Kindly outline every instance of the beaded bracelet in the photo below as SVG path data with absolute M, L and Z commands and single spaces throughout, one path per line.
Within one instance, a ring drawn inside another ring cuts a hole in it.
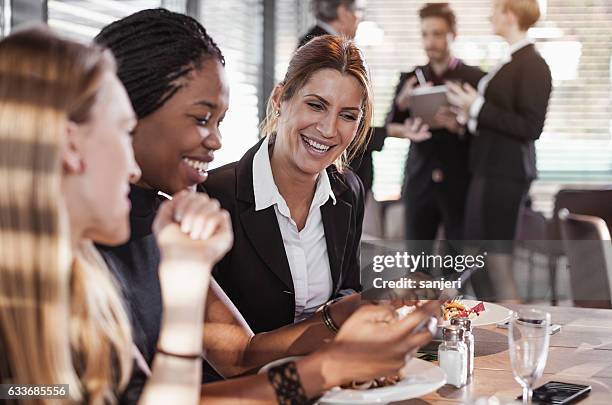
M 309 403 L 299 377 L 294 360 L 280 365 L 273 367 L 268 370 L 268 378 L 277 396 L 278 404 L 285 405 L 305 405 Z

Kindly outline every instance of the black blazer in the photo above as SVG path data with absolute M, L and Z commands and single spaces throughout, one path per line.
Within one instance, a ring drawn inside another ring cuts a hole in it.
M 304 36 L 301 37 L 299 41 L 298 48 L 302 46 L 308 42 L 313 38 L 325 35 L 334 35 L 327 31 L 323 28 L 318 25 L 314 25 Z
M 513 52 L 512 61 L 503 66 L 491 79 L 484 93 L 485 102 L 478 117 L 478 136 L 474 136 L 471 152 L 470 165 L 473 172 L 481 176 L 512 179 L 522 181 L 530 181 L 537 177 L 535 143 L 542 133 L 552 88 L 552 80 L 549 67 L 532 44 Z
M 272 330 L 293 323 L 295 307 L 293 281 L 273 205 L 262 211 L 255 211 L 252 170 L 254 156 L 263 140 L 261 140 L 238 161 L 211 171 L 208 179 L 200 189 L 219 201 L 222 207 L 230 212 L 234 236 L 233 249 L 219 262 L 214 271 L 215 278 L 256 333 Z M 330 199 L 321 208 L 322 217 L 333 283 L 332 299 L 343 289 L 360 290 L 360 252 L 359 248 L 364 210 L 364 194 L 361 182 L 350 169 L 341 174 L 332 166 L 327 169 L 332 189 L 336 197 L 336 204 Z
M 432 170 L 437 169 L 442 170 L 445 178 L 451 181 L 458 180 L 461 184 L 469 179 L 469 152 L 471 136 L 467 133 L 462 137 L 445 129 L 433 129 L 431 138 L 422 142 L 411 142 L 405 168 L 405 181 L 411 182 L 411 193 L 421 189 L 427 189 L 427 185 L 432 181 Z M 471 84 L 474 88 L 485 74 L 481 69 L 464 64 L 462 61 L 457 61 L 457 65 L 452 69 L 447 70 L 441 77 L 437 77 L 429 64 L 420 67 L 427 81 L 431 81 L 435 85 L 443 85 L 447 81 L 457 81 Z M 403 123 L 407 118 L 411 118 L 412 114 L 409 109 L 404 111 L 398 109 L 394 101 L 408 79 L 416 75 L 415 71 L 401 73 L 400 78 L 395 90 L 391 108 L 386 119 L 386 123 Z

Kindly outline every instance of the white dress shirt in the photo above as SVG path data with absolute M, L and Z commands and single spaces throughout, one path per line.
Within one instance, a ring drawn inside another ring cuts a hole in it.
M 295 305 L 294 323 L 305 319 L 330 298 L 333 285 L 324 229 L 320 207 L 331 198 L 335 205 L 336 201 L 327 173 L 324 169 L 318 177 L 314 196 L 304 228 L 300 232 L 291 216 L 288 205 L 278 190 L 273 178 L 268 148 L 270 140 L 266 139 L 262 143 L 253 160 L 253 186 L 255 202 L 255 210 L 260 211 L 273 205 L 279 226 L 293 281 Z
M 478 83 L 478 89 L 479 97 L 471 106 L 469 112 L 468 128 L 472 134 L 477 135 L 478 117 L 482 108 L 485 103 L 484 95 L 488 85 L 494 76 L 498 73 L 501 68 L 512 61 L 512 55 L 519 50 L 529 45 L 534 43 L 532 39 L 528 37 L 523 39 L 508 47 L 508 51 L 497 66 L 490 70 Z

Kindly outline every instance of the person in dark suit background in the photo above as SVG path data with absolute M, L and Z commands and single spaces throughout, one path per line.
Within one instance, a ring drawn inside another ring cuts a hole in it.
M 466 214 L 466 237 L 472 240 L 487 240 L 506 241 L 501 246 L 489 246 L 488 260 L 491 265 L 487 272 L 490 285 L 483 292 L 492 294 L 497 298 L 517 299 L 518 295 L 515 281 L 512 275 L 512 243 L 508 241 L 514 240 L 520 209 L 527 197 L 531 182 L 537 177 L 535 142 L 542 133 L 552 88 L 552 81 L 550 69 L 527 35 L 527 30 L 539 20 L 540 12 L 537 0 L 495 0 L 491 20 L 494 33 L 501 36 L 509 45 L 509 55 L 495 68 L 478 83 L 478 91 L 469 85 L 460 86 L 449 84 L 448 100 L 460 110 L 460 114 L 469 120 L 468 125 L 475 133 L 471 149 L 470 165 L 473 175 L 468 194 L 468 204 Z
M 463 125 L 458 124 L 454 113 L 448 108 L 440 109 L 436 118 L 438 125 L 429 132 L 419 128 L 419 119 L 412 114 L 412 94 L 417 85 L 416 71 L 420 70 L 429 85 L 443 85 L 447 81 L 465 82 L 475 86 L 484 74 L 480 69 L 467 65 L 452 55 L 451 46 L 457 34 L 455 14 L 447 3 L 427 3 L 420 10 L 422 43 L 429 61 L 427 65 L 418 67 L 407 73 L 401 73 L 391 108 L 386 119 L 388 135 L 404 137 L 411 140 L 405 167 L 405 174 L 402 196 L 405 207 L 405 236 L 407 240 L 420 241 L 424 249 L 431 250 L 439 226 L 443 224 L 446 240 L 463 240 L 463 229 L 465 201 L 470 178 L 468 167 L 468 157 L 470 138 Z
M 311 28 L 304 36 L 300 38 L 298 47 L 302 46 L 313 38 L 324 35 L 341 35 L 350 39 L 354 39 L 359 24 L 363 18 L 365 7 L 365 0 L 311 0 L 311 7 L 316 20 L 316 25 Z

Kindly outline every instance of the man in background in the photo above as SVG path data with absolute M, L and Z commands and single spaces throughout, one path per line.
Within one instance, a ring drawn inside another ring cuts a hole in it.
M 300 39 L 298 47 L 300 47 L 306 43 L 312 38 L 324 35 L 341 35 L 352 39 L 356 36 L 357 27 L 363 18 L 365 10 L 365 0 L 312 0 L 311 5 L 313 13 L 316 19 L 316 25 Z
M 402 198 L 405 205 L 405 234 L 407 240 L 425 241 L 425 250 L 431 250 L 439 227 L 443 224 L 445 239 L 450 240 L 461 240 L 463 236 L 463 227 L 466 196 L 470 178 L 468 167 L 468 156 L 470 136 L 465 127 L 457 122 L 456 115 L 446 106 L 437 112 L 435 122 L 427 136 L 422 136 L 422 132 L 415 131 L 416 137 L 407 132 L 405 137 L 411 140 L 406 164 Z M 475 87 L 484 74 L 480 69 L 466 65 L 452 55 L 451 46 L 457 35 L 456 17 L 448 3 L 426 3 L 419 12 L 423 47 L 428 59 L 428 64 L 418 67 L 407 73 L 401 73 L 391 108 L 387 118 L 387 133 L 391 136 L 399 136 L 415 124 L 411 108 L 416 101 L 411 97 L 418 83 L 417 70 L 427 85 L 443 85 L 446 81 L 466 82 Z

